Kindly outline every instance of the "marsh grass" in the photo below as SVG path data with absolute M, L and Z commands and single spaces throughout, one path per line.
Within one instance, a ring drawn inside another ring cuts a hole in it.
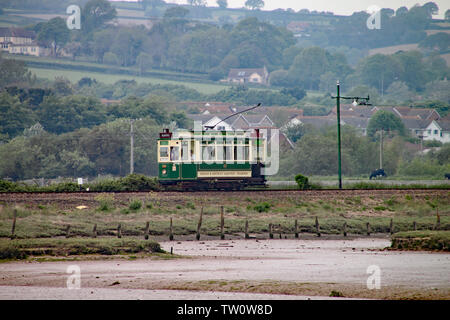
M 395 249 L 416 250 L 431 250 L 450 251 L 450 231 L 438 231 L 422 230 L 420 231 L 416 231 L 400 232 L 393 235 L 391 247 Z
M 371 224 L 372 233 L 388 233 L 390 220 L 393 219 L 396 232 L 412 230 L 414 220 L 419 230 L 432 230 L 436 222 L 436 211 L 440 216 L 440 229 L 450 231 L 450 198 L 445 194 L 427 197 L 411 192 L 410 197 L 402 196 L 350 196 L 327 198 L 306 197 L 302 194 L 285 196 L 287 198 L 267 198 L 263 195 L 252 198 L 226 195 L 224 199 L 200 198 L 182 195 L 174 201 L 173 198 L 147 196 L 130 200 L 116 199 L 111 195 L 95 198 L 97 203 L 84 210 L 71 209 L 66 206 L 62 208 L 53 203 L 43 203 L 31 205 L 2 205 L 0 212 L 0 237 L 10 237 L 14 209 L 18 209 L 15 234 L 18 239 L 60 237 L 65 236 L 67 224 L 71 226 L 71 236 L 76 237 L 91 237 L 94 224 L 97 224 L 98 236 L 116 236 L 118 223 L 122 225 L 122 236 L 143 236 L 146 222 L 150 221 L 150 235 L 168 235 L 170 218 L 172 217 L 174 236 L 195 234 L 200 211 L 203 206 L 203 217 L 202 234 L 217 235 L 220 229 L 220 205 L 224 205 L 225 225 L 225 234 L 243 233 L 246 218 L 249 220 L 249 233 L 267 233 L 269 223 L 280 225 L 283 233 L 293 233 L 294 219 L 298 220 L 300 232 L 315 233 L 314 220 L 318 216 L 322 234 L 340 234 L 343 223 L 347 221 L 347 231 L 351 234 L 366 234 L 366 222 Z M 139 202 L 142 206 L 135 211 L 131 205 L 134 201 Z M 101 210 L 103 203 L 106 208 Z
M 158 243 L 153 241 L 133 239 L 99 238 L 94 239 L 78 238 L 71 238 L 67 239 L 63 238 L 50 238 L 46 239 L 24 239 L 12 240 L 0 239 L 0 259 L 23 259 L 29 256 L 36 256 L 45 255 L 56 256 L 79 255 L 93 254 L 108 255 L 125 254 L 145 252 L 150 253 L 160 253 L 164 252 Z

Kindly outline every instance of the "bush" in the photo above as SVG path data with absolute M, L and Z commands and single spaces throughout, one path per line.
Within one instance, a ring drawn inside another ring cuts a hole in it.
M 427 160 L 427 159 L 414 158 L 411 162 L 401 162 L 398 169 L 398 174 L 406 176 L 433 176 L 443 178 L 445 173 L 450 171 L 450 165 L 448 164 L 440 165 L 437 160 L 431 159 Z
M 140 210 L 142 206 L 142 202 L 140 200 L 136 199 L 135 199 L 131 201 L 129 205 L 129 209 L 135 211 Z
M 80 187 L 77 183 L 69 182 L 62 182 L 64 183 L 60 183 L 44 187 L 39 188 L 39 191 L 44 192 L 75 192 L 80 191 Z
M 112 196 L 106 195 L 100 195 L 96 197 L 96 199 L 99 203 L 99 208 L 97 208 L 101 211 L 108 211 L 112 209 L 113 209 L 113 205 L 114 199 Z
M 295 180 L 301 190 L 310 189 L 311 187 L 311 186 L 308 181 L 308 179 L 307 177 L 300 174 L 299 174 L 295 176 Z
M 272 205 L 269 203 L 267 202 L 263 202 L 258 204 L 253 207 L 254 210 L 261 213 L 262 212 L 268 212 Z
M 153 178 L 146 177 L 145 175 L 135 174 L 131 174 L 123 178 L 117 179 L 104 180 L 96 183 L 89 184 L 89 190 L 96 192 L 109 192 L 113 191 L 117 192 L 124 191 L 154 191 L 159 189 L 157 179 Z

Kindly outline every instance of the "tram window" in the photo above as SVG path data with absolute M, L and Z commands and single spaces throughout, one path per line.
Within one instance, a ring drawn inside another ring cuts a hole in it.
M 179 147 L 170 147 L 170 157 L 171 161 L 178 161 L 179 159 Z
M 202 146 L 202 159 L 205 160 L 215 160 L 215 146 Z
M 191 159 L 189 151 L 189 143 L 186 141 L 182 141 L 181 144 L 181 158 L 183 161 L 187 161 Z
M 224 146 L 223 149 L 223 159 L 226 160 L 232 160 L 232 146 Z
M 168 147 L 160 147 L 160 158 L 167 158 L 168 156 Z
M 234 149 L 234 160 L 237 161 L 248 161 L 249 159 L 249 146 L 235 146 Z
M 195 156 L 196 151 L 195 150 L 195 141 L 193 140 L 191 141 L 190 142 L 190 158 L 191 160 L 195 160 L 196 157 Z

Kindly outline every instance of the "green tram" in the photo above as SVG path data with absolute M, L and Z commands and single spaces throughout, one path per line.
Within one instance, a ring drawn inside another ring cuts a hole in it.
M 184 190 L 240 190 L 250 186 L 266 186 L 266 180 L 261 171 L 266 158 L 267 138 L 260 136 L 259 128 L 251 131 L 224 131 L 208 130 L 204 131 L 184 130 L 178 130 L 172 133 L 168 129 L 164 129 L 158 140 L 158 153 L 159 181 L 162 186 L 176 186 Z

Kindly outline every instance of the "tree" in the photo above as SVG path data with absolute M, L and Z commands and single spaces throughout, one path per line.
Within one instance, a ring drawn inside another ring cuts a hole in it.
M 297 125 L 292 125 L 287 127 L 286 130 L 286 134 L 288 137 L 292 142 L 296 142 L 302 138 L 308 131 L 312 130 L 312 129 L 311 125 L 307 124 L 308 125 L 300 124 L 295 124 Z
M 105 24 L 116 17 L 117 13 L 115 8 L 111 6 L 110 2 L 103 0 L 91 0 L 86 3 L 82 10 L 81 15 L 81 27 L 84 33 L 89 33 Z
M 111 52 L 106 52 L 103 57 L 102 60 L 104 64 L 116 66 L 120 66 L 120 61 L 116 54 L 115 54 Z
M 245 6 L 253 10 L 258 9 L 259 9 L 263 8 L 265 4 L 263 0 L 248 0 L 245 2 Z
M 139 2 L 143 8 L 144 12 L 149 4 L 152 8 L 156 8 L 154 7 L 165 5 L 165 1 L 161 0 L 139 0 Z
M 227 8 L 228 4 L 227 0 L 217 0 L 216 2 L 220 8 L 224 9 Z
M 101 30 L 97 32 L 94 33 L 93 38 L 93 53 L 96 58 L 98 62 L 103 63 L 104 55 L 109 51 L 111 46 L 114 41 L 117 31 L 113 29 L 109 28 L 110 29 Z
M 302 88 L 298 87 L 293 87 L 289 88 L 285 88 L 281 90 L 282 95 L 283 94 L 290 95 L 298 100 L 302 100 L 306 95 L 306 91 Z
M 258 21 L 256 17 L 251 17 L 242 20 L 234 27 L 229 35 L 231 42 L 231 48 L 235 48 L 230 53 L 238 58 L 240 62 L 239 67 L 244 68 L 254 67 L 261 68 L 265 63 L 268 69 L 270 69 L 276 66 L 281 66 L 282 62 L 282 54 L 285 49 L 295 44 L 295 39 L 292 33 L 283 28 L 278 28 L 268 23 Z
M 367 130 L 367 135 L 370 137 L 374 137 L 376 132 L 382 130 L 386 132 L 392 133 L 397 132 L 401 135 L 405 135 L 406 133 L 405 127 L 401 119 L 393 113 L 385 110 L 379 110 L 370 118 Z
M 427 97 L 431 100 L 435 100 L 450 103 L 450 81 L 446 80 L 443 80 L 439 81 L 434 81 L 427 83 L 426 88 L 426 92 L 425 90 Z
M 206 0 L 187 0 L 187 3 L 192 6 L 206 6 Z
M 54 80 L 53 88 L 56 94 L 63 96 L 68 96 L 73 94 L 73 90 L 72 85 L 68 79 L 63 77 L 55 77 L 55 82 Z
M 0 89 L 1 89 L 7 86 L 16 85 L 23 85 L 23 84 L 31 81 L 31 74 L 26 67 L 25 62 L 21 61 L 6 59 L 2 58 L 0 53 Z
M 70 32 L 66 25 L 65 19 L 58 17 L 51 19 L 43 25 L 40 31 L 37 36 L 38 42 L 46 47 L 51 48 L 52 55 L 56 57 L 60 48 L 61 48 L 69 41 L 70 37 Z
M 406 83 L 410 89 L 417 91 L 423 90 L 428 78 L 423 61 L 423 56 L 421 52 L 417 51 L 408 51 L 404 52 L 399 52 L 393 55 L 393 58 L 399 62 L 401 72 L 398 75 L 398 80 L 402 81 Z M 394 80 L 396 81 L 397 76 Z
M 363 83 L 378 89 L 380 93 L 384 92 L 395 79 L 400 77 L 402 69 L 400 62 L 391 55 L 375 54 L 364 59 L 360 61 L 356 69 L 357 74 Z
M 329 68 L 329 63 L 326 51 L 324 49 L 317 47 L 312 47 L 304 49 L 295 59 L 293 63 L 289 70 L 289 76 L 298 84 L 304 88 L 311 89 L 318 89 L 319 82 L 320 80 L 320 76 L 326 72 Z
M 282 69 L 280 70 L 276 70 L 270 73 L 269 82 L 271 86 L 288 87 L 292 86 L 292 80 L 291 82 L 288 75 L 288 71 Z
M 445 19 L 448 21 L 450 21 L 450 9 L 448 9 L 445 13 Z
M 67 44 L 64 49 L 67 53 L 71 54 L 72 56 L 73 61 L 75 61 L 76 57 L 81 55 L 83 48 L 81 43 L 80 42 L 72 41 Z
M 407 85 L 403 82 L 399 81 L 395 81 L 390 85 L 386 91 L 386 93 L 387 93 L 385 97 L 390 100 L 400 103 L 408 101 L 410 101 L 414 98 L 414 94 L 410 91 Z
M 23 132 L 24 129 L 28 127 L 32 124 L 34 120 L 34 116 L 26 106 L 25 104 L 21 103 L 18 97 L 11 96 L 6 92 L 2 92 L 0 95 L 0 133 L 8 136 L 13 137 Z
M 152 68 L 151 67 L 153 62 L 152 56 L 146 53 L 142 52 L 138 55 L 138 56 L 136 60 L 136 65 L 138 66 L 140 74 L 141 74 L 145 71 Z
M 427 2 L 421 7 L 425 9 L 428 14 L 431 19 L 433 14 L 434 15 L 438 14 L 439 9 L 436 3 L 432 2 Z
M 70 132 L 80 128 L 88 128 L 102 123 L 106 121 L 106 114 L 103 106 L 98 99 L 92 97 L 76 96 L 59 97 L 53 96 L 44 97 L 44 101 L 41 104 L 38 113 L 39 121 L 43 126 L 46 131 L 56 133 Z
M 433 50 L 437 48 L 438 50 L 442 52 L 447 51 L 450 46 L 450 34 L 443 32 L 440 32 L 430 35 L 419 43 L 419 46 L 423 48 L 427 48 Z
M 400 7 L 396 10 L 396 11 L 395 15 L 398 16 L 404 15 L 408 13 L 408 8 L 404 6 Z
M 164 18 L 182 18 L 186 17 L 189 13 L 189 10 L 181 6 L 175 6 L 167 9 L 164 14 Z

